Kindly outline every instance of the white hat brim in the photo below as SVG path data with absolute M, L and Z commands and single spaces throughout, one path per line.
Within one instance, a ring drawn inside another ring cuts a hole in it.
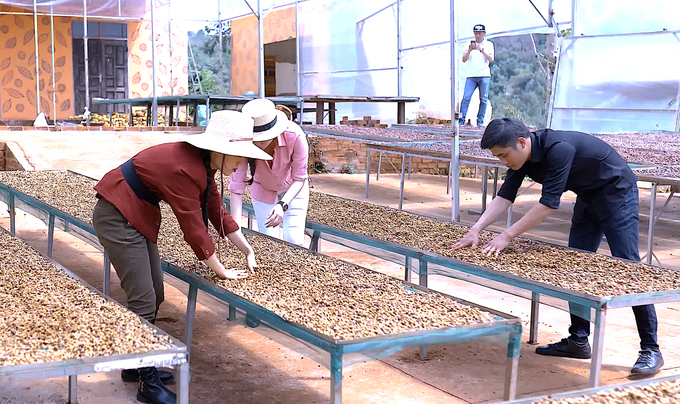
M 264 141 L 276 138 L 285 131 L 288 127 L 289 121 L 286 115 L 283 111 L 276 110 L 277 117 L 277 121 L 275 125 L 271 128 L 265 131 L 261 132 L 253 132 L 253 141 Z
M 227 155 L 264 160 L 273 160 L 271 156 L 255 145 L 250 141 L 226 141 L 222 138 L 205 133 L 195 135 L 191 135 L 184 141 L 196 147 L 207 150 Z

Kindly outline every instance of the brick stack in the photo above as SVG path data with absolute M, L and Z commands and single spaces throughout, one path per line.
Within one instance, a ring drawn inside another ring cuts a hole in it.
M 341 125 L 357 126 L 366 127 L 371 127 L 386 128 L 389 126 L 386 124 L 380 124 L 380 120 L 376 120 L 372 119 L 372 116 L 365 116 L 360 120 L 349 120 L 349 116 L 343 116 L 340 122 Z

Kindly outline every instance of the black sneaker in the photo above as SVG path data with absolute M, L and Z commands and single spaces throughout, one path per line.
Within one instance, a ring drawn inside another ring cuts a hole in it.
M 536 353 L 541 355 L 563 357 L 581 359 L 591 359 L 591 349 L 588 342 L 582 345 L 575 342 L 568 338 L 564 338 L 559 342 L 540 346 L 536 348 Z
M 631 374 L 644 375 L 652 375 L 658 373 L 663 366 L 664 362 L 662 355 L 659 351 L 643 350 L 639 352 L 639 356 L 635 364 L 631 370 Z

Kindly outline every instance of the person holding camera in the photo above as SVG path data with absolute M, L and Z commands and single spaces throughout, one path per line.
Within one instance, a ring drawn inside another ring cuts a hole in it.
M 477 126 L 483 126 L 488 100 L 488 92 L 490 84 L 490 72 L 489 63 L 494 60 L 494 44 L 484 38 L 486 33 L 484 24 L 476 24 L 473 29 L 475 39 L 471 41 L 462 58 L 463 63 L 468 63 L 468 76 L 465 83 L 463 99 L 460 108 L 461 116 L 459 120 L 460 126 L 464 125 L 470 101 L 475 90 L 479 89 L 480 104 L 477 116 Z

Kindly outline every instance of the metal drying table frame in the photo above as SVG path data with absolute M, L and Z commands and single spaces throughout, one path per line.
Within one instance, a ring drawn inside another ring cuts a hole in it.
M 177 399 L 179 404 L 188 404 L 190 373 L 188 359 L 188 351 L 186 346 L 145 320 L 141 319 L 144 324 L 154 329 L 159 335 L 166 336 L 171 340 L 167 350 L 163 350 L 108 356 L 101 356 L 79 359 L 72 359 L 50 362 L 44 362 L 7 366 L 0 366 L 0 382 L 47 378 L 68 376 L 68 403 L 76 404 L 77 400 L 77 376 L 83 374 L 114 371 L 114 370 L 133 369 L 144 367 L 166 367 L 179 365 L 179 375 L 177 387 Z M 119 306 L 119 304 L 109 297 L 104 295 L 63 266 L 48 257 L 51 262 L 70 277 L 81 283 L 92 292 Z M 14 237 L 18 237 L 4 228 L 0 231 L 9 233 Z M 45 256 L 36 249 L 35 254 L 41 256 Z
M 211 282 L 164 259 L 162 265 L 164 271 L 189 284 L 186 318 L 185 339 L 184 343 L 190 348 L 198 289 L 213 296 L 229 305 L 229 319 L 235 319 L 237 308 L 246 312 L 246 325 L 257 326 L 262 320 L 275 329 L 327 351 L 331 358 L 331 386 L 330 403 L 335 404 L 342 403 L 342 355 L 347 354 L 391 349 L 395 351 L 408 347 L 461 342 L 487 337 L 502 335 L 508 335 L 508 348 L 504 398 L 511 399 L 516 396 L 517 373 L 521 342 L 522 327 L 521 319 L 449 296 L 448 297 L 464 304 L 495 314 L 498 320 L 492 323 L 419 331 L 352 340 L 337 340 L 314 331 L 296 323 L 288 321 L 274 313 Z M 15 198 L 23 202 L 49 214 L 48 243 L 48 251 L 51 256 L 56 218 L 62 219 L 64 223 L 80 228 L 90 234 L 96 234 L 92 226 L 26 194 L 0 183 L 0 190 L 7 194 L 7 203 L 10 208 L 10 227 L 13 233 L 16 229 L 15 218 Z M 105 256 L 104 269 L 104 287 L 107 291 L 110 280 L 110 263 Z M 425 291 L 425 287 L 409 284 L 409 288 Z M 246 231 L 262 237 L 269 237 L 250 231 Z M 66 170 L 66 172 L 76 175 L 80 174 Z M 291 244 L 290 248 L 300 248 Z
M 641 174 L 634 171 L 639 181 L 651 182 L 651 192 L 647 246 L 647 253 L 643 258 L 647 264 L 652 265 L 653 259 L 655 257 L 660 266 L 662 266 L 658 258 L 654 255 L 653 250 L 654 245 L 653 241 L 656 224 L 678 190 L 680 190 L 680 179 L 659 177 L 651 175 Z M 656 198 L 657 190 L 659 185 L 664 186 L 666 185 L 671 187 L 670 193 L 663 206 L 657 215 L 655 212 L 656 208 Z
M 310 249 L 318 251 L 319 241 L 324 235 L 338 238 L 362 245 L 402 255 L 405 263 L 405 279 L 410 282 L 413 259 L 419 260 L 418 273 L 420 286 L 427 287 L 428 275 L 428 264 L 438 265 L 459 272 L 500 283 L 505 286 L 514 287 L 532 292 L 529 343 L 534 344 L 538 341 L 539 308 L 541 295 L 550 296 L 568 302 L 571 313 L 594 322 L 593 344 L 589 383 L 590 388 L 599 386 L 602 361 L 605 325 L 607 310 L 649 304 L 680 301 L 680 290 L 667 291 L 617 296 L 596 296 L 570 290 L 504 272 L 481 267 L 412 247 L 405 246 L 342 230 L 308 220 L 305 227 L 312 231 Z M 506 289 L 498 288 L 469 279 L 460 277 L 462 280 L 523 297 Z M 243 204 L 243 209 L 248 215 L 248 223 L 250 228 L 254 212 L 252 206 Z M 370 249 L 363 249 L 344 244 L 346 246 L 370 254 Z M 595 309 L 595 317 L 593 321 L 591 311 Z M 224 200 L 229 205 L 229 199 Z M 337 242 L 336 238 L 330 241 Z
M 503 401 L 502 404 L 533 404 L 541 400 L 548 399 L 563 399 L 587 397 L 594 396 L 600 393 L 612 392 L 615 390 L 630 388 L 644 387 L 652 384 L 678 380 L 679 376 L 677 375 L 667 376 L 668 377 L 650 379 L 622 384 L 605 386 L 596 388 L 591 388 L 567 392 L 561 393 L 557 393 L 544 396 L 538 396 L 508 401 Z

